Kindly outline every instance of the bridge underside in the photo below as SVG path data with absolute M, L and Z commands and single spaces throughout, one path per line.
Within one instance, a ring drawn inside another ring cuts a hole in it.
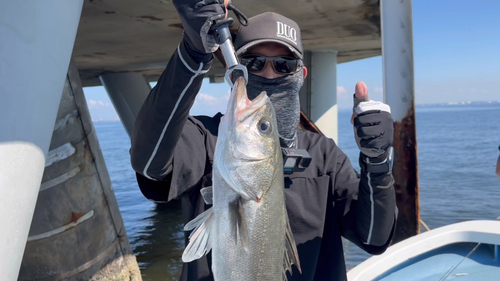
M 83 86 L 92 86 L 101 85 L 99 75 L 118 72 L 137 72 L 143 74 L 148 81 L 155 81 L 164 69 L 171 55 L 181 40 L 182 28 L 175 9 L 171 0 L 144 0 L 139 2 L 131 0 L 85 0 L 73 53 L 73 57 L 81 76 Z M 380 13 L 378 0 L 299 0 L 295 1 L 277 0 L 273 1 L 259 0 L 246 1 L 240 0 L 233 0 L 233 4 L 248 17 L 267 11 L 274 11 L 294 19 L 301 27 L 304 49 L 308 51 L 327 50 L 337 50 L 339 63 L 381 55 L 380 26 Z M 218 61 L 212 69 L 208 76 L 224 76 L 222 66 Z M 231 29 L 236 32 L 239 25 L 236 20 Z

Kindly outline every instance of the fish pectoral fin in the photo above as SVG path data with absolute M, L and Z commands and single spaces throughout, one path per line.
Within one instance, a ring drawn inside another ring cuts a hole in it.
M 286 275 L 286 271 L 292 272 L 292 264 L 295 264 L 300 273 L 302 273 L 301 269 L 300 262 L 296 245 L 289 221 L 287 212 L 285 216 L 286 218 L 286 225 L 285 244 L 283 272 L 284 278 L 283 280 L 287 280 Z
M 231 229 L 235 244 L 241 243 L 242 247 L 248 252 L 250 243 L 249 240 L 249 236 L 243 205 L 242 198 L 240 197 L 234 201 L 229 203 L 230 221 Z
M 244 211 L 242 202 L 242 198 L 241 197 L 238 201 L 238 219 L 237 223 L 238 227 L 238 235 L 242 244 L 243 247 L 248 253 L 250 244 L 249 239 L 249 235 Z
M 208 186 L 201 189 L 201 193 L 205 203 L 208 205 L 213 205 L 213 190 L 212 186 Z
M 184 230 L 187 231 L 194 229 L 189 237 L 189 242 L 186 248 L 183 253 L 182 258 L 183 262 L 190 262 L 200 258 L 209 252 L 212 248 L 211 243 L 211 232 L 214 220 L 213 209 L 214 208 L 210 208 L 199 215 L 194 219 L 184 226 Z

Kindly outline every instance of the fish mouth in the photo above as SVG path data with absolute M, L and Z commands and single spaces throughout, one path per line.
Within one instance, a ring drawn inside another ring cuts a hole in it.
M 243 77 L 238 77 L 238 78 L 235 84 L 236 90 L 236 110 L 235 115 L 237 121 L 241 123 L 243 122 L 251 116 L 263 106 L 267 103 L 268 98 L 265 91 L 261 92 L 257 97 L 252 100 L 249 100 L 247 93 L 246 85 Z

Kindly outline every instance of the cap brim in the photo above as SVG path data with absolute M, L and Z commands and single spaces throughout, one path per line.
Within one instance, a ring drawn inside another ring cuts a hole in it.
M 237 57 L 242 55 L 246 53 L 249 49 L 257 45 L 264 43 L 277 43 L 286 47 L 298 58 L 302 60 L 303 58 L 302 54 L 296 49 L 291 45 L 283 41 L 275 39 L 258 39 L 260 40 L 255 40 L 248 43 L 239 48 L 235 53 Z

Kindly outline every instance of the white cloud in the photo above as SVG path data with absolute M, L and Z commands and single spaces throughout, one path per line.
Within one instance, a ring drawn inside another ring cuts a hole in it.
M 338 95 L 345 94 L 347 92 L 345 88 L 342 86 L 337 86 L 337 93 Z
M 227 104 L 227 103 L 229 96 L 230 95 L 228 95 L 221 97 L 216 97 L 208 94 L 200 93 L 197 95 L 196 102 L 197 103 L 201 105 L 210 106 L 220 105 L 223 104 Z
M 383 88 L 381 87 L 375 87 L 374 89 L 374 93 L 383 93 Z
M 105 102 L 98 100 L 88 100 L 87 102 L 89 110 L 90 109 L 107 108 L 111 108 L 113 107 L 111 103 L 107 102 Z
M 207 94 L 201 93 L 196 97 L 201 101 L 202 101 L 206 102 L 210 104 L 212 103 L 216 103 L 218 99 L 215 97 Z

